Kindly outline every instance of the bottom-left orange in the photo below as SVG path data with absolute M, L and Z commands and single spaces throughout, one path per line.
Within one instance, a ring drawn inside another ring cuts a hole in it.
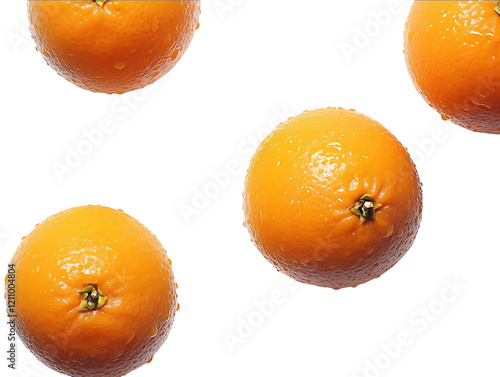
M 122 211 L 100 206 L 81 206 L 63 211 L 48 218 L 37 226 L 21 243 L 14 254 L 11 263 L 16 272 L 16 318 L 17 333 L 28 349 L 39 359 L 54 370 L 72 376 L 121 376 L 149 362 L 167 338 L 178 306 L 175 282 L 170 260 L 158 239 L 142 224 Z

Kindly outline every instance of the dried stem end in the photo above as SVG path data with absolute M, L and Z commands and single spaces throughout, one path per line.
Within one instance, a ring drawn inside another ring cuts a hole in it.
M 79 311 L 88 311 L 98 309 L 102 307 L 105 303 L 108 298 L 104 296 L 100 289 L 96 285 L 88 284 L 83 290 L 79 292 L 81 300 L 79 308 Z
M 375 211 L 382 206 L 382 204 L 375 202 L 370 195 L 363 195 L 360 199 L 356 201 L 350 209 L 352 213 L 360 217 L 361 223 L 363 223 L 368 220 L 375 220 Z

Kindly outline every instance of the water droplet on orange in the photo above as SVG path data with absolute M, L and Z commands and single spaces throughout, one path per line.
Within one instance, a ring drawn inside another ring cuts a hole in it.
M 488 109 L 490 109 L 494 106 L 491 103 L 486 100 L 487 99 L 483 97 L 482 100 L 476 98 L 470 101 L 474 104 L 478 106 L 482 106 Z
M 147 335 L 152 338 L 156 336 L 158 332 L 157 326 L 156 325 L 149 331 L 151 332 Z
M 122 70 L 127 64 L 126 62 L 117 62 L 116 64 L 115 62 L 114 68 L 119 69 L 117 70 Z
M 318 249 L 313 252 L 313 258 L 317 261 L 322 261 L 326 259 L 327 257 L 327 251 L 322 249 Z

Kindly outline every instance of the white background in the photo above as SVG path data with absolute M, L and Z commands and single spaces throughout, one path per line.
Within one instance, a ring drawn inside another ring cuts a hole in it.
M 403 53 L 403 27 L 412 1 L 369 0 L 347 1 L 315 0 L 203 0 L 201 24 L 189 49 L 176 68 L 153 87 L 119 97 L 87 92 L 65 81 L 47 66 L 28 35 L 25 0 L 2 1 L 0 28 L 2 86 L 0 141 L 0 248 L 3 270 L 21 239 L 39 222 L 58 211 L 77 205 L 98 204 L 121 209 L 140 220 L 159 237 L 173 262 L 181 307 L 169 338 L 151 363 L 133 372 L 129 376 L 169 375 L 266 376 L 390 377 L 498 375 L 498 339 L 499 333 L 498 266 L 500 262 L 498 192 L 498 136 L 476 134 L 442 120 L 416 92 L 407 73 Z M 291 282 L 273 269 L 253 246 L 243 225 L 242 195 L 244 175 L 251 153 L 251 145 L 287 116 L 326 106 L 353 108 L 383 123 L 407 146 L 417 164 L 424 186 L 424 220 L 415 244 L 399 264 L 381 278 L 354 289 L 335 291 Z M 75 148 L 104 119 L 110 119 L 116 128 L 60 181 L 53 169 L 54 162 L 64 163 L 69 148 Z M 9 376 L 56 376 L 54 372 L 43 366 L 19 343 L 16 373 L 7 368 L 6 357 L 1 356 L 1 371 Z M 372 35 L 349 60 L 340 46 L 353 45 L 359 31 L 368 29 Z M 186 219 L 179 210 L 193 205 L 197 193 L 210 187 L 212 198 L 198 204 L 198 213 Z M 224 175 L 228 163 L 239 168 L 214 194 L 213 174 Z M 393 9 L 390 19 L 381 27 L 373 13 Z M 2 324 L 1 350 L 7 350 L 6 318 Z M 405 346 L 393 347 L 400 333 L 406 334 Z M 274 297 L 273 310 L 258 309 Z M 231 347 L 227 339 L 240 339 Z M 446 287 L 459 284 L 453 292 Z M 392 343 L 392 352 L 383 348 Z

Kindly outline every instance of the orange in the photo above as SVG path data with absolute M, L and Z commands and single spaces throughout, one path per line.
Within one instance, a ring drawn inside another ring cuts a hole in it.
M 281 124 L 264 140 L 251 160 L 245 183 L 244 200 L 245 224 L 254 242 L 265 258 L 280 271 L 301 282 L 337 289 L 356 286 L 380 276 L 398 262 L 414 242 L 421 221 L 422 205 L 421 185 L 417 171 L 405 148 L 390 132 L 377 122 L 352 110 L 328 108 L 303 113 Z
M 165 341 L 172 326 L 177 305 L 176 287 L 170 261 L 158 239 L 139 222 L 122 211 L 99 206 L 85 206 L 66 210 L 50 217 L 36 227 L 20 244 L 11 261 L 15 265 L 16 293 L 16 323 L 18 335 L 29 350 L 39 359 L 54 370 L 72 376 L 121 376 L 148 362 Z
M 406 25 L 405 36 L 405 53 L 408 70 L 417 89 L 427 102 L 447 120 L 473 131 L 496 134 L 500 134 L 500 8 L 497 1 L 414 1 Z
M 199 1 L 59 1 L 48 1 L 34 0 L 29 2 L 29 16 L 32 34 L 38 49 L 43 55 L 48 64 L 59 74 L 79 87 L 95 92 L 112 93 L 123 93 L 142 88 L 154 82 L 171 70 L 180 59 L 188 47 L 198 26 L 200 7 Z

